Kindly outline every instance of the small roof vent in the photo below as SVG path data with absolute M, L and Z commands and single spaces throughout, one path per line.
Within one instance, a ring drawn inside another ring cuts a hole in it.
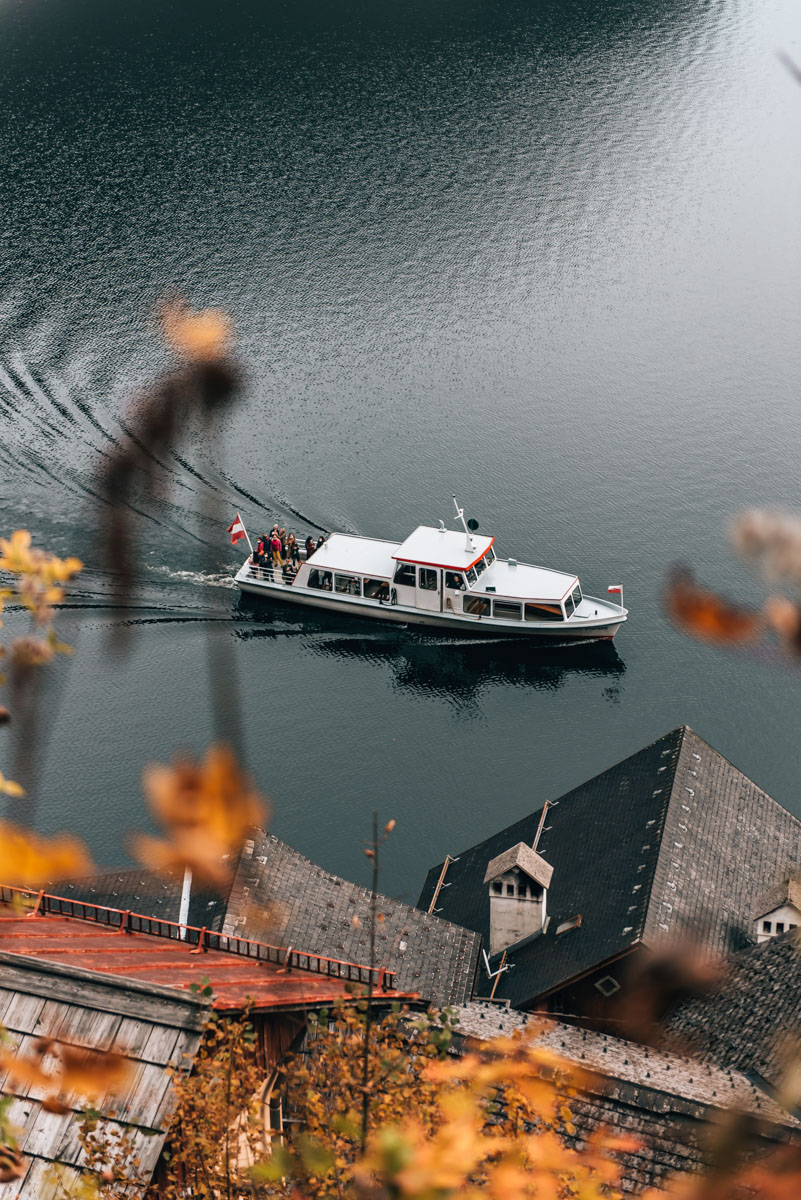
M 553 867 L 532 848 L 521 842 L 490 861 L 487 867 L 484 879 L 484 884 L 489 883 L 517 867 L 537 883 L 547 889 L 550 885 L 553 873 Z

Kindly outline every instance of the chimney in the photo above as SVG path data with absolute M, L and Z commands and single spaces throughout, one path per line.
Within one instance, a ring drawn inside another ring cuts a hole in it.
M 490 920 L 490 955 L 495 955 L 541 930 L 546 918 L 547 891 L 554 869 L 539 854 L 521 842 L 489 862 L 483 883 L 489 886 Z

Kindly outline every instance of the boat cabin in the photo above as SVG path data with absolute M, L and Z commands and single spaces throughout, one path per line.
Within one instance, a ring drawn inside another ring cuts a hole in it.
M 522 566 L 512 559 L 500 561 L 496 556 L 493 537 L 465 537 L 457 532 L 421 526 L 392 554 L 396 564 L 393 579 L 399 603 L 480 618 L 496 618 L 510 621 L 562 621 L 570 617 L 582 600 L 578 578 L 542 568 Z
M 328 592 L 339 596 L 369 599 L 430 612 L 525 623 L 564 622 L 578 612 L 583 600 L 577 576 L 520 563 L 513 559 L 498 560 L 494 547 L 494 537 L 469 535 L 446 529 L 420 526 L 401 544 L 335 533 L 330 536 L 301 567 L 293 586 Z M 589 605 L 586 612 L 579 616 L 590 616 Z

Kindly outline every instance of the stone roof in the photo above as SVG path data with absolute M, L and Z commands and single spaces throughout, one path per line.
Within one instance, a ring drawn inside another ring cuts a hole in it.
M 549 927 L 542 935 L 512 950 L 508 957 L 515 966 L 499 980 L 498 993 L 520 1007 L 530 1004 L 593 968 L 626 954 L 641 943 L 652 947 L 676 935 L 693 937 L 711 953 L 742 947 L 753 938 L 752 912 L 758 897 L 784 875 L 801 866 L 801 822 L 774 801 L 685 725 L 551 803 L 537 849 L 554 868 L 548 896 Z M 437 901 L 442 916 L 489 937 L 489 899 L 483 882 L 489 862 L 520 841 L 532 845 L 540 822 L 540 809 L 460 854 L 448 867 L 446 883 Z M 443 866 L 430 870 L 418 902 L 421 908 L 427 908 Z M 559 925 L 580 916 L 581 924 L 557 937 Z
M 766 1142 L 796 1139 L 801 1133 L 801 1124 L 743 1074 L 673 1053 L 646 1047 L 606 1034 L 581 1028 L 537 1014 L 531 1016 L 487 1002 L 476 1001 L 457 1007 L 457 1038 L 487 1040 L 525 1030 L 529 1024 L 541 1030 L 537 1042 L 590 1074 L 588 1084 L 569 1102 L 576 1131 L 575 1144 L 579 1147 L 601 1126 L 619 1135 L 634 1135 L 641 1145 L 622 1155 L 625 1191 L 656 1185 L 669 1173 L 696 1170 L 706 1164 L 705 1137 L 709 1121 L 732 1109 L 747 1113 L 770 1125 L 764 1130 Z
M 319 954 L 361 962 L 369 952 L 371 908 L 371 891 L 329 873 L 272 835 L 259 831 L 243 847 L 222 930 L 227 934 L 261 938 L 284 945 L 294 945 Z M 440 1005 L 462 1002 L 472 995 L 481 944 L 480 935 L 384 895 L 378 897 L 378 912 L 384 916 L 376 930 L 376 964 L 397 971 L 397 990 L 420 994 L 424 1000 Z
M 513 869 L 518 868 L 546 889 L 550 885 L 553 869 L 537 852 L 523 842 L 517 844 L 495 858 L 488 864 L 483 882 L 486 884 Z
M 665 1021 L 666 1044 L 680 1044 L 708 1062 L 740 1070 L 774 1088 L 779 1088 L 788 1065 L 788 1046 L 796 1060 L 801 1038 L 801 952 L 796 931 L 789 931 L 731 958 L 719 987 L 713 993 L 681 1002 Z
M 785 904 L 791 905 L 801 912 L 801 879 L 789 876 L 760 897 L 754 908 L 754 919 L 757 920 Z
M 207 1005 L 199 998 L 164 987 L 127 980 L 116 980 L 71 966 L 35 961 L 4 952 L 0 957 L 0 1020 L 10 1036 L 9 1052 L 31 1058 L 35 1041 L 48 1037 L 63 1045 L 121 1053 L 133 1066 L 115 1099 L 104 1098 L 103 1109 L 110 1133 L 122 1133 L 130 1140 L 140 1168 L 126 1167 L 133 1176 L 149 1179 L 162 1150 L 172 1106 L 170 1064 L 188 1070 L 198 1046 Z M 70 1193 L 80 1184 L 84 1155 L 77 1135 L 86 1102 L 76 1095 L 66 1097 L 67 1113 L 48 1112 L 42 1105 L 42 1090 L 16 1080 L 7 1071 L 0 1071 L 0 1089 L 12 1101 L 5 1115 L 17 1132 L 26 1174 L 12 1185 L 14 1200 L 47 1200 Z M 131 1182 L 132 1195 L 143 1190 Z

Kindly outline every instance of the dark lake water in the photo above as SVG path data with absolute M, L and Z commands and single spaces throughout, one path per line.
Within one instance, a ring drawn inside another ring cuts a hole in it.
M 366 875 L 360 846 L 374 808 L 397 819 L 383 886 L 414 901 L 427 868 L 685 721 L 800 816 L 799 670 L 690 644 L 664 620 L 659 597 L 669 563 L 688 560 L 709 584 L 749 600 L 760 595 L 726 545 L 729 515 L 755 503 L 798 508 L 801 352 L 801 90 L 776 57 L 781 50 L 801 61 L 801 23 L 796 0 L 438 0 L 200 3 L 7 0 L 0 7 L 0 501 L 3 531 L 26 525 L 41 543 L 86 560 L 78 607 L 61 622 L 79 653 L 53 670 L 36 808 L 41 829 L 77 828 L 103 865 L 124 861 L 125 830 L 144 820 L 139 770 L 181 745 L 201 750 L 212 735 L 206 639 L 224 638 L 239 672 L 249 762 L 274 801 L 273 830 L 327 867 L 355 879 Z M 240 558 L 199 514 L 214 486 L 255 531 L 276 519 L 304 535 L 314 526 L 402 538 L 415 524 L 449 517 L 453 491 L 509 555 L 577 571 L 590 594 L 622 581 L 631 615 L 612 652 L 462 644 L 290 613 L 243 610 L 225 578 Z M 167 286 L 232 313 L 247 383 L 218 440 L 195 437 L 164 465 L 165 490 L 141 496 L 136 523 L 147 568 L 135 609 L 109 611 L 88 490 L 98 459 L 116 444 L 129 397 L 168 363 L 151 316 Z M 110 660 L 103 651 L 110 623 L 135 621 L 129 657 Z M 11 746 L 0 736 L 0 770 Z

